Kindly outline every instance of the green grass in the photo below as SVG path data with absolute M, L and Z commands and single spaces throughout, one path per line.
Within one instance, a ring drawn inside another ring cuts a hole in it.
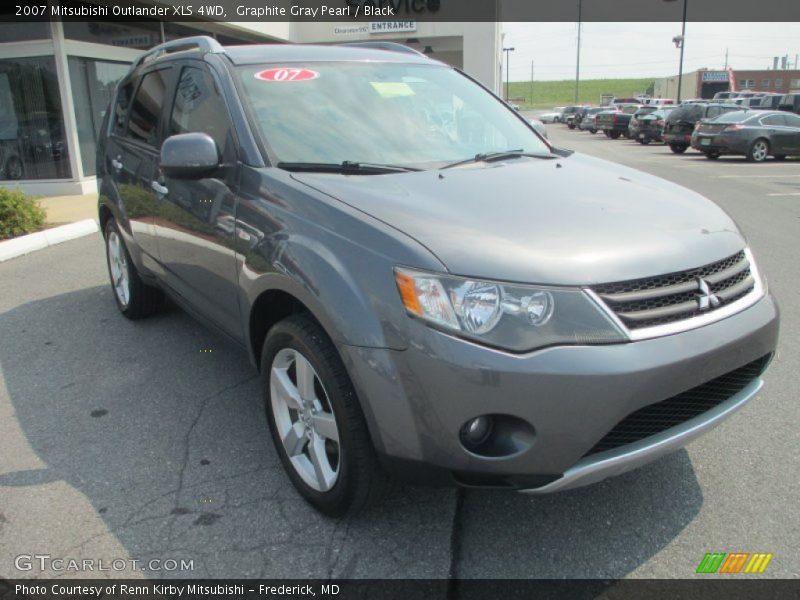
M 510 89 L 509 98 L 524 108 L 550 108 L 556 106 L 570 105 L 574 103 L 575 79 L 560 81 L 533 81 L 533 102 L 531 102 L 531 82 L 510 82 Z M 652 86 L 655 78 L 640 78 L 638 79 L 607 79 L 581 80 L 579 90 L 579 104 L 599 104 L 602 94 L 609 94 L 621 97 L 631 97 L 638 93 L 647 92 Z M 505 97 L 505 81 L 500 92 Z M 515 98 L 524 99 L 518 102 Z

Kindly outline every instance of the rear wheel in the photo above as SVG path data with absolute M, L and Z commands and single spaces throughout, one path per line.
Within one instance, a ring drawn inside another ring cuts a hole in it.
M 704 153 L 706 157 L 707 158 L 711 160 L 715 160 L 719 158 L 720 156 L 720 152 L 718 151 L 708 151 Z
M 670 149 L 673 153 L 677 154 L 681 154 L 687 151 L 687 147 L 688 146 L 675 144 L 670 144 Z
M 609 133 L 609 137 L 612 139 L 617 139 L 621 136 L 621 132 L 617 131 L 610 131 Z
M 761 162 L 765 161 L 769 154 L 769 144 L 766 139 L 761 138 L 754 141 L 749 148 L 746 159 L 751 162 Z
M 262 352 L 261 367 L 266 413 L 273 441 L 285 470 L 298 492 L 319 511 L 330 516 L 340 516 L 357 511 L 381 495 L 377 492 L 384 488 L 385 479 L 379 468 L 366 423 L 353 387 L 335 347 L 321 327 L 308 315 L 295 315 L 280 322 L 268 332 Z
M 114 298 L 121 313 L 129 319 L 139 319 L 150 315 L 158 311 L 163 303 L 163 293 L 160 289 L 147 285 L 142 281 L 136 268 L 132 261 L 116 222 L 112 217 L 106 222 L 105 233 L 105 240 L 107 261 Z

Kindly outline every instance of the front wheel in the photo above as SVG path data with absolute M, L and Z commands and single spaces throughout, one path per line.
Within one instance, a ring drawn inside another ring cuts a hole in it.
M 621 132 L 617 131 L 610 131 L 609 133 L 609 137 L 612 139 L 617 139 L 621 136 Z
M 756 139 L 751 145 L 746 156 L 746 159 L 751 162 L 761 162 L 765 161 L 769 154 L 769 143 L 764 139 Z
M 120 312 L 129 319 L 139 319 L 150 315 L 158 311 L 163 303 L 163 294 L 160 289 L 147 285 L 142 281 L 136 268 L 132 261 L 117 224 L 113 218 L 109 218 L 105 227 L 105 240 L 108 269 L 115 300 Z
M 273 442 L 288 476 L 299 493 L 320 512 L 336 517 L 356 512 L 378 497 L 384 481 L 355 391 L 334 345 L 321 327 L 308 315 L 296 315 L 281 321 L 269 331 L 262 350 L 261 367 L 266 413 Z
M 714 160 L 718 159 L 720 156 L 720 152 L 716 151 L 709 151 L 704 153 L 707 159 Z
M 685 152 L 686 152 L 688 146 L 675 144 L 670 144 L 669 146 L 671 151 L 676 154 L 681 154 Z

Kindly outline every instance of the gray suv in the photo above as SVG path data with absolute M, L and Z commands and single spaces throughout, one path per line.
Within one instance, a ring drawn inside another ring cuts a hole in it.
M 262 376 L 266 415 L 275 448 L 293 484 L 310 503 L 330 516 L 352 512 L 378 496 L 389 473 L 427 482 L 547 493 L 587 484 L 631 469 L 685 444 L 738 410 L 759 391 L 778 336 L 778 308 L 741 232 L 715 204 L 689 190 L 641 172 L 553 147 L 519 114 L 461 72 L 399 45 L 222 47 L 210 38 L 189 38 L 157 47 L 139 59 L 120 83 L 104 125 L 98 149 L 99 206 L 114 297 L 123 315 L 134 320 L 159 310 L 165 295 L 245 348 Z

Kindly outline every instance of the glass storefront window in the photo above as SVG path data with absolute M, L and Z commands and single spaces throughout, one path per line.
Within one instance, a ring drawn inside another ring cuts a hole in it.
M 96 143 L 102 122 L 117 83 L 128 72 L 130 65 L 126 63 L 104 61 L 74 56 L 68 56 L 68 64 L 77 128 L 79 146 L 84 175 L 91 176 L 96 174 Z
M 162 43 L 161 24 L 156 21 L 132 22 L 113 22 L 91 21 L 86 22 L 72 21 L 63 21 L 63 29 L 65 38 L 81 41 L 127 48 L 145 50 Z
M 43 40 L 51 39 L 50 23 L 46 20 L 29 20 L 31 21 L 7 22 L 0 22 L 0 42 L 4 43 L 24 41 Z
M 71 177 L 61 101 L 54 59 L 52 56 L 0 60 L 0 179 L 58 179 Z

